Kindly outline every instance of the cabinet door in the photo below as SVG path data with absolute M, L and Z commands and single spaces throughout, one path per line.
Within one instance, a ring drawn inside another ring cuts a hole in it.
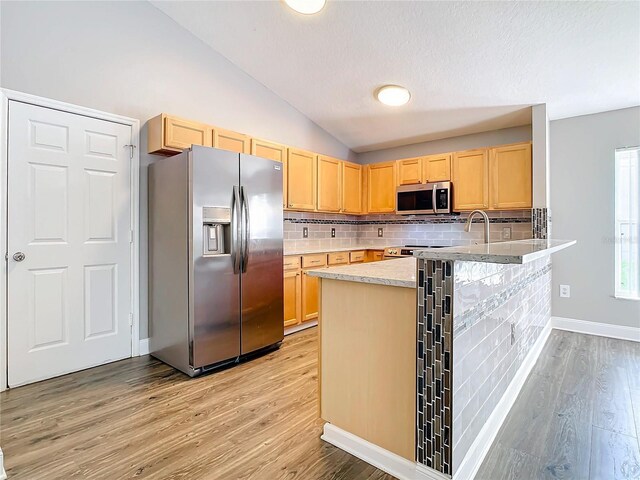
M 316 155 L 310 152 L 289 147 L 287 159 L 287 206 L 292 209 L 299 210 L 310 210 L 312 211 L 316 209 L 316 188 L 317 184 L 316 167 Z
M 166 116 L 164 134 L 165 139 L 164 143 L 166 148 L 181 151 L 194 145 L 212 146 L 210 131 L 210 127 L 204 124 L 190 121 L 171 116 Z
M 490 205 L 492 209 L 509 209 L 532 208 L 532 160 L 531 143 L 518 144 L 492 148 L 489 153 L 490 159 Z
M 398 185 L 419 184 L 422 182 L 422 157 L 414 158 L 399 160 L 397 161 L 398 175 Z
M 301 321 L 303 322 L 312 320 L 318 317 L 319 304 L 318 293 L 318 284 L 319 280 L 318 277 L 309 276 L 307 270 L 302 270 L 302 310 Z
M 253 138 L 251 140 L 251 155 L 269 159 L 281 162 L 283 165 L 283 208 L 286 208 L 287 204 L 287 146 L 259 139 Z
M 489 207 L 488 200 L 488 153 L 486 149 L 458 152 L 453 154 L 452 176 L 453 186 L 453 199 L 454 210 L 460 211 L 464 210 L 485 209 Z
M 369 165 L 368 172 L 368 211 L 371 213 L 388 213 L 395 212 L 396 173 L 395 162 L 383 162 Z
M 358 214 L 362 213 L 362 167 L 363 166 L 347 162 L 342 162 L 342 213 L 349 213 Z
M 451 180 L 451 154 L 440 154 L 436 155 L 432 155 L 428 156 L 423 159 L 423 179 L 424 183 L 430 182 L 447 181 Z
M 300 323 L 301 313 L 301 271 L 299 270 L 284 271 L 284 326 L 287 327 Z
M 342 170 L 342 161 L 333 158 L 320 155 L 317 156 L 317 210 L 329 212 L 340 212 L 342 207 L 342 184 L 341 180 Z
M 232 151 L 239 153 L 250 153 L 250 138 L 246 135 L 232 131 L 219 128 L 220 127 L 212 127 L 212 136 L 213 146 L 220 149 Z

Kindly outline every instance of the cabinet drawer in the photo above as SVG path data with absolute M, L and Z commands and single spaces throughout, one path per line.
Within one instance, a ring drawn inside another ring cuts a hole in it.
M 363 262 L 365 258 L 365 251 L 361 250 L 362 251 L 354 251 L 350 252 L 350 262 L 352 263 Z
M 283 264 L 284 270 L 288 270 L 299 269 L 300 267 L 300 256 L 285 256 L 283 260 Z
M 302 268 L 316 267 L 325 266 L 327 261 L 327 254 L 312 254 L 310 255 L 304 255 L 302 258 Z
M 349 261 L 349 252 L 335 252 L 333 253 L 329 253 L 328 256 L 328 264 L 330 265 L 334 265 L 347 264 Z

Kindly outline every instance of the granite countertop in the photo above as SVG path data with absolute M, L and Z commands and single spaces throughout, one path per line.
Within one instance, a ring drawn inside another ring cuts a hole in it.
M 367 245 L 357 245 L 353 246 L 341 247 L 317 248 L 310 248 L 290 249 L 285 249 L 283 253 L 284 256 L 326 253 L 349 251 L 370 250 L 384 250 L 391 247 L 396 245 L 377 246 Z
M 373 262 L 356 264 L 312 270 L 307 271 L 309 275 L 327 279 L 357 282 L 411 288 L 416 288 L 416 269 L 417 259 L 410 257 Z
M 425 259 L 440 260 L 450 260 L 491 263 L 506 264 L 524 264 L 546 256 L 575 244 L 576 240 L 530 239 L 514 241 L 443 248 L 437 249 L 424 249 L 414 251 L 414 257 Z

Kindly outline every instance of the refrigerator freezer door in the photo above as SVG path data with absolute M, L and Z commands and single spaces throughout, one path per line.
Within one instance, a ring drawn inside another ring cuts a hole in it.
M 239 155 L 235 153 L 203 147 L 193 146 L 190 158 L 191 211 L 190 240 L 191 249 L 190 302 L 190 333 L 192 353 L 191 357 L 192 365 L 195 369 L 238 357 L 240 353 L 240 274 L 234 272 L 233 260 L 236 254 L 240 255 L 239 245 L 230 244 L 230 254 L 207 255 L 204 242 L 209 236 L 204 233 L 209 229 L 208 219 L 203 213 L 211 211 L 211 207 L 237 208 L 237 214 L 230 213 L 230 229 L 239 229 L 239 205 L 234 205 L 234 186 L 239 186 Z M 239 235 L 229 235 L 230 239 L 234 239 Z
M 283 319 L 283 256 L 282 163 L 248 155 L 240 154 L 242 218 L 243 222 L 243 266 L 241 294 L 242 316 L 242 330 L 241 353 L 245 354 L 276 343 L 282 340 L 284 332 Z

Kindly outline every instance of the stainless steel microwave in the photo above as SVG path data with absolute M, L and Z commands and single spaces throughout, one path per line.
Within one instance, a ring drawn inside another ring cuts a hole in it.
M 452 210 L 452 186 L 451 182 L 436 182 L 427 184 L 407 185 L 397 187 L 396 196 L 396 213 L 409 215 L 424 214 L 449 214 Z

